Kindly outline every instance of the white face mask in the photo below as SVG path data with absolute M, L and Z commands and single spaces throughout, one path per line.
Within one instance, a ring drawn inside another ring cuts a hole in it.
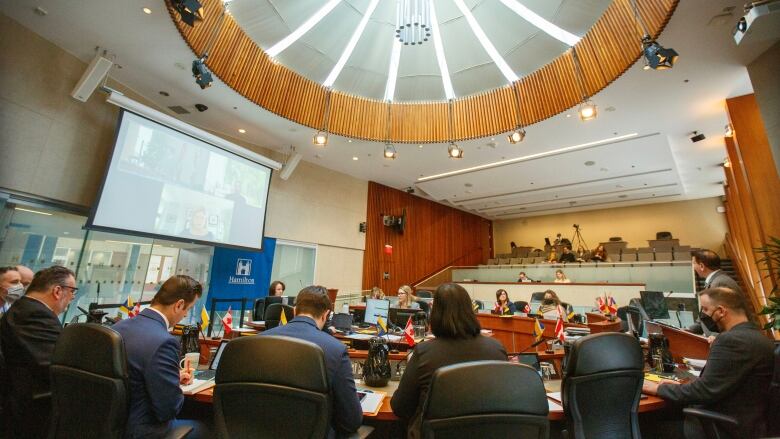
M 6 300 L 8 303 L 12 303 L 19 299 L 23 296 L 25 292 L 23 284 L 16 284 L 7 288 L 7 293 Z

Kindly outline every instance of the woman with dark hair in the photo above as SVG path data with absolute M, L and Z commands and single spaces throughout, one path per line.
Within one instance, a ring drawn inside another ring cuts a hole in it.
M 462 286 L 452 283 L 446 283 L 439 286 L 434 294 L 430 320 L 431 329 L 436 338 L 417 345 L 414 349 L 405 372 L 391 400 L 391 407 L 396 415 L 408 421 L 408 438 L 420 438 L 421 416 L 422 404 L 426 399 L 432 375 L 440 367 L 465 362 L 487 360 L 507 360 L 506 350 L 497 340 L 480 335 L 481 327 L 472 309 L 471 300 L 467 292 Z
M 557 293 L 552 290 L 546 290 L 541 304 L 537 313 L 546 317 L 544 318 L 557 319 L 558 307 L 562 306 L 564 321 L 568 322 L 568 318 L 567 316 L 569 312 L 567 305 L 563 303 L 557 295 Z
M 496 301 L 493 309 L 491 313 L 501 315 L 512 315 L 516 312 L 516 308 L 513 302 L 509 300 L 507 291 L 503 289 L 496 290 Z
M 272 282 L 269 288 L 268 296 L 281 296 L 283 295 L 286 288 L 285 284 L 281 281 L 276 280 Z

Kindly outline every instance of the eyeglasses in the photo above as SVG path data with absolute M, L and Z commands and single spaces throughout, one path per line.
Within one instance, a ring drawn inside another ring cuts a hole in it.
M 73 287 L 66 285 L 58 285 L 63 288 L 67 288 L 71 290 L 71 294 L 75 296 L 79 288 L 75 287 Z

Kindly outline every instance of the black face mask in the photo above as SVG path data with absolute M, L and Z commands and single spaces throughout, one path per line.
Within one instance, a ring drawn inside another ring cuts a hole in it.
M 718 332 L 720 331 L 717 325 L 712 316 L 707 314 L 700 310 L 700 322 L 711 332 Z
M 545 305 L 550 305 L 554 304 L 554 300 L 552 299 L 543 299 L 543 302 L 541 302 Z

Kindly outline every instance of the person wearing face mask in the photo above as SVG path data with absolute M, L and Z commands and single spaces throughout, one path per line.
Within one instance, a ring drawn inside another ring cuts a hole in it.
M 4 315 L 8 310 L 12 304 L 24 295 L 24 287 L 21 281 L 21 275 L 15 267 L 7 266 L 9 267 L 0 267 L 0 316 Z
M 567 307 L 569 306 L 563 303 L 562 303 L 557 295 L 557 293 L 552 290 L 546 290 L 540 308 L 539 306 L 538 314 L 542 315 L 544 318 L 552 320 L 557 319 L 559 307 Z M 567 315 L 569 310 L 563 308 L 563 319 L 567 322 L 568 320 Z
M 209 436 L 206 428 L 197 421 L 175 419 L 185 401 L 179 384 L 189 384 L 193 380 L 190 371 L 179 368 L 179 342 L 168 331 L 188 314 L 202 294 L 202 285 L 190 276 L 176 275 L 165 281 L 151 301 L 151 305 L 134 318 L 122 320 L 111 327 L 123 337 L 127 358 L 130 400 L 125 438 L 163 438 L 174 428 L 184 425 L 194 428 L 185 438 L 190 439 Z
M 750 319 L 751 313 L 742 294 L 727 288 L 711 288 L 699 292 L 701 324 L 720 334 L 711 345 L 706 365 L 698 378 L 686 384 L 678 384 L 674 382 L 656 383 L 644 380 L 643 393 L 654 395 L 683 406 L 693 405 L 735 418 L 739 421 L 739 438 L 749 438 L 764 437 L 765 433 L 770 384 L 774 367 L 773 344 Z M 692 420 L 685 420 L 684 428 L 686 438 L 705 438 L 698 423 Z
M 26 438 L 46 437 L 51 411 L 50 382 L 49 369 L 55 345 L 62 329 L 58 315 L 65 311 L 78 289 L 75 285 L 75 275 L 71 270 L 60 266 L 53 266 L 37 272 L 28 289 L 27 293 L 14 303 L 0 320 L 0 350 L 4 356 L 5 376 L 6 381 L 2 387 L 10 417 L 11 437 Z
M 692 258 L 692 265 L 694 270 L 699 277 L 704 279 L 704 289 L 720 287 L 728 288 L 740 294 L 743 294 L 737 282 L 720 269 L 721 263 L 719 256 L 713 251 L 704 249 L 694 252 Z M 700 335 L 713 336 L 718 332 L 709 331 L 701 322 L 697 322 L 687 328 L 686 330 Z
M 29 286 L 34 276 L 34 272 L 29 268 L 23 265 L 16 265 L 16 269 L 19 273 L 21 277 L 21 282 L 25 289 L 26 290 Z

